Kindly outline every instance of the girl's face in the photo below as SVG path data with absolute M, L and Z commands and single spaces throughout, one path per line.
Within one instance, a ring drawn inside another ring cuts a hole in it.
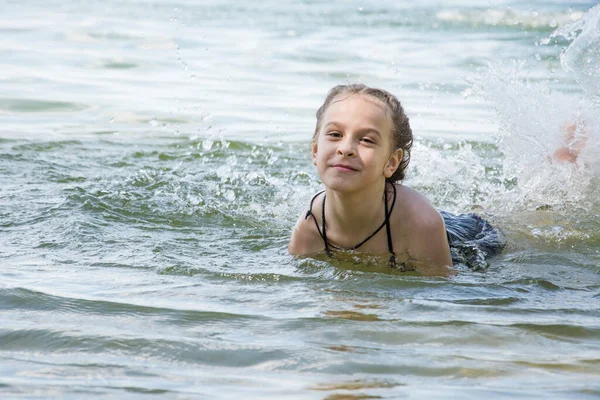
M 317 139 L 312 148 L 313 162 L 316 166 L 322 181 L 328 187 L 336 191 L 351 192 L 377 187 L 393 174 L 402 159 L 402 149 L 392 151 L 392 126 L 387 114 L 385 106 L 374 99 L 360 95 L 347 95 L 342 94 L 330 104 L 323 115 Z

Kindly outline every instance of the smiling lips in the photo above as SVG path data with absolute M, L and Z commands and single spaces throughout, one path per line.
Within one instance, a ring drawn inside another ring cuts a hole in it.
M 358 170 L 346 164 L 335 164 L 331 166 L 339 171 L 344 172 L 354 172 Z

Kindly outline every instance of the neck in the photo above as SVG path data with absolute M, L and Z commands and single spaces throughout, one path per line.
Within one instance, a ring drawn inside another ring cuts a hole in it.
M 327 224 L 328 236 L 332 238 L 339 238 L 339 240 L 334 240 L 336 244 L 347 247 L 352 246 L 362 239 L 381 224 L 385 215 L 384 212 L 384 191 L 386 188 L 385 180 L 375 186 L 371 186 L 358 192 L 340 192 L 327 188 L 326 191 L 327 198 L 325 208 L 325 213 Z

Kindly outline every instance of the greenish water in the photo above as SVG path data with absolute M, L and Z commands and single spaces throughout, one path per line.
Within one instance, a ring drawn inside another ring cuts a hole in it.
M 185 1 L 77 2 L 6 2 L 0 20 L 0 324 L 0 395 L 4 398 L 293 398 L 304 399 L 429 398 L 596 398 L 600 393 L 600 204 L 597 130 L 593 130 L 577 165 L 548 164 L 544 158 L 558 142 L 560 123 L 576 114 L 595 122 L 597 106 L 579 74 L 563 70 L 559 56 L 569 41 L 559 38 L 546 45 L 539 44 L 557 28 L 581 17 L 594 3 L 533 2 L 526 5 L 505 1 L 483 8 L 475 2 L 376 3 L 297 1 L 247 5 L 210 0 L 203 5 Z M 389 89 L 403 100 L 417 137 L 407 183 L 427 195 L 441 210 L 482 212 L 508 236 L 508 248 L 481 273 L 457 265 L 457 275 L 446 278 L 400 273 L 351 261 L 295 260 L 287 254 L 287 242 L 296 218 L 320 186 L 307 151 L 316 110 L 330 86 L 345 81 L 361 81 Z M 511 66 L 511 58 L 526 62 L 522 67 Z M 487 69 L 489 61 L 504 63 Z

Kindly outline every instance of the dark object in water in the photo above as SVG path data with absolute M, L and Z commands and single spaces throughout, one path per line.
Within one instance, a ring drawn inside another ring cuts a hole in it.
M 454 264 L 463 264 L 473 270 L 482 270 L 488 267 L 487 258 L 498 254 L 505 248 L 506 242 L 505 237 L 500 230 L 492 226 L 484 219 L 478 215 L 472 213 L 455 215 L 444 211 L 440 211 L 445 223 L 452 259 Z

